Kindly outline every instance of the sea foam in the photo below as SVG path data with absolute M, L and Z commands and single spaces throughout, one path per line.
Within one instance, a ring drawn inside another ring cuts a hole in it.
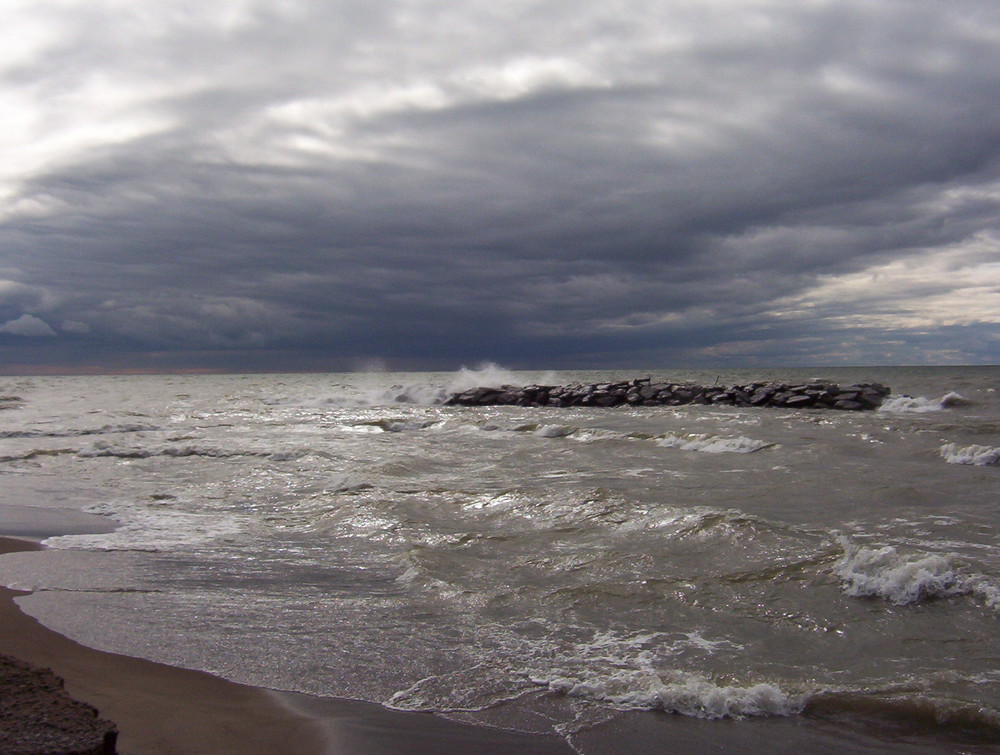
M 968 465 L 984 466 L 1000 464 L 1000 448 L 974 444 L 969 446 L 961 447 L 954 443 L 947 443 L 940 448 L 941 455 L 948 463 Z
M 727 437 L 712 435 L 676 435 L 668 434 L 657 440 L 657 445 L 687 451 L 693 451 L 707 453 L 752 453 L 774 445 L 773 443 L 754 439 L 745 436 Z
M 843 588 L 847 595 L 858 597 L 878 597 L 899 605 L 910 605 L 931 599 L 968 595 L 977 598 L 994 610 L 1000 609 L 1000 588 L 986 577 L 978 574 L 962 574 L 949 555 L 925 553 L 901 554 L 892 545 L 879 548 L 859 547 L 845 542 L 845 555 L 833 567 L 832 572 L 844 581 Z
M 52 537 L 43 541 L 44 545 L 55 548 L 111 551 L 122 550 L 153 552 L 204 543 L 218 538 L 232 536 L 241 531 L 242 525 L 236 517 L 226 514 L 195 513 L 170 509 L 163 505 L 154 508 L 139 504 L 120 502 L 99 504 L 85 508 L 86 512 L 108 516 L 122 525 L 111 533 L 65 535 Z
M 913 397 L 906 395 L 887 397 L 879 407 L 879 411 L 893 413 L 923 413 L 939 411 L 951 407 L 964 405 L 968 403 L 959 393 L 949 392 L 937 399 L 931 399 L 924 397 Z
M 795 715 L 803 708 L 803 699 L 787 694 L 776 685 L 764 683 L 747 686 L 719 685 L 700 675 L 683 672 L 670 672 L 662 676 L 650 670 L 623 670 L 606 676 L 589 678 L 537 675 L 529 676 L 532 682 L 554 693 L 586 699 L 622 709 L 645 710 L 657 710 L 705 719 L 740 719 L 750 717 Z

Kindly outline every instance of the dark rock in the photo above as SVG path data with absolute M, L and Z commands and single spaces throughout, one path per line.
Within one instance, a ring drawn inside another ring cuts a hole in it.
M 631 406 L 677 406 L 689 404 L 803 408 L 812 406 L 857 411 L 877 408 L 891 391 L 879 383 L 854 385 L 846 388 L 824 382 L 814 382 L 791 386 L 787 384 L 758 382 L 728 387 L 654 382 L 649 377 L 635 380 L 584 385 L 549 386 L 533 385 L 526 386 L 478 387 L 454 394 L 443 401 L 445 405 L 483 406 L 490 405 L 542 406 L 562 407 L 583 406 L 613 407 L 625 404 Z
M 832 407 L 839 410 L 847 410 L 854 411 L 864 409 L 864 405 L 860 402 L 846 399 L 842 399 L 836 401 Z
M 101 719 L 93 707 L 73 699 L 64 690 L 62 680 L 49 670 L 38 668 L 9 657 L 0 655 L 0 686 L 3 690 L 0 700 L 0 752 L 11 755 L 114 755 L 116 749 L 117 729 L 111 722 Z
M 814 405 L 816 401 L 815 397 L 805 394 L 800 395 L 794 395 L 785 400 L 784 405 L 791 408 L 803 408 Z
M 645 400 L 653 398 L 658 394 L 660 390 L 658 387 L 651 385 L 645 385 L 639 389 L 639 395 Z

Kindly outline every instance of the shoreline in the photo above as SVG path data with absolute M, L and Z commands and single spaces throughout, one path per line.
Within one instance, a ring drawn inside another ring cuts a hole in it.
M 315 755 L 364 752 L 368 755 L 435 753 L 453 755 L 470 752 L 497 755 L 519 753 L 535 755 L 572 755 L 573 750 L 557 735 L 528 734 L 455 722 L 431 714 L 394 711 L 374 703 L 317 697 L 238 684 L 210 674 L 88 648 L 50 629 L 21 611 L 14 599 L 31 593 L 0 586 L 0 653 L 53 672 L 63 680 L 68 695 L 97 709 L 100 716 L 113 722 L 118 728 L 118 755 L 279 755 Z M 0 534 L 0 554 L 44 550 L 36 541 Z
M 118 751 L 121 755 L 167 753 L 278 753 L 310 755 L 327 751 L 321 728 L 314 722 L 277 704 L 266 691 L 229 682 L 203 672 L 180 669 L 149 661 L 94 650 L 54 632 L 19 610 L 14 598 L 30 593 L 0 586 L 0 652 L 42 668 L 49 668 L 64 681 L 66 691 L 75 699 L 92 706 L 118 726 Z M 0 554 L 41 549 L 33 542 L 0 536 Z

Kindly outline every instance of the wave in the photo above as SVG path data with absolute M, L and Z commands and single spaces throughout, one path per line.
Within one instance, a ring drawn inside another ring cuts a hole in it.
M 532 432 L 537 436 L 545 438 L 554 438 L 567 437 L 579 431 L 581 428 L 565 425 L 540 425 Z
M 709 434 L 694 434 L 680 435 L 676 434 L 652 435 L 641 433 L 625 433 L 599 428 L 590 428 L 571 425 L 528 423 L 511 428 L 516 432 L 528 432 L 541 438 L 568 438 L 585 443 L 610 440 L 653 441 L 659 446 L 687 451 L 707 453 L 751 453 L 777 445 L 772 442 L 758 440 L 744 436 L 727 437 Z
M 84 509 L 87 513 L 107 516 L 120 523 L 121 527 L 109 533 L 54 536 L 41 542 L 51 548 L 114 551 L 122 550 L 154 552 L 205 543 L 223 537 L 230 537 L 243 530 L 240 523 L 233 515 L 197 513 L 175 510 L 162 501 L 153 507 L 123 502 L 98 504 Z
M 365 432 L 380 432 L 395 433 L 427 429 L 442 424 L 440 420 L 423 420 L 400 418 L 385 418 L 381 419 L 359 422 L 349 426 L 349 430 Z
M 0 463 L 26 461 L 41 457 L 51 457 L 63 455 L 75 455 L 80 458 L 146 459 L 156 457 L 196 457 L 222 459 L 248 456 L 272 458 L 277 461 L 290 461 L 305 455 L 309 451 L 264 452 L 247 450 L 237 451 L 229 451 L 217 448 L 190 444 L 152 447 L 121 446 L 99 441 L 82 448 L 32 449 L 20 454 L 0 456 Z
M 806 715 L 814 717 L 832 716 L 839 720 L 845 717 L 857 721 L 867 721 L 884 726 L 890 721 L 897 732 L 900 725 L 919 730 L 951 730 L 961 737 L 971 736 L 982 742 L 982 738 L 995 741 L 1000 734 L 1000 711 L 978 702 L 963 702 L 959 700 L 934 696 L 919 684 L 911 684 L 908 689 L 891 689 L 870 691 L 826 690 L 810 696 L 803 710 Z
M 993 610 L 1000 610 L 1000 588 L 981 575 L 963 575 L 953 562 L 954 556 L 928 553 L 900 554 L 893 545 L 879 548 L 859 547 L 845 542 L 845 555 L 832 567 L 832 572 L 843 580 L 845 594 L 855 597 L 878 597 L 899 605 L 911 605 L 932 599 L 965 596 L 977 597 Z
M 657 445 L 681 450 L 708 453 L 751 453 L 777 445 L 773 443 L 754 439 L 745 436 L 727 437 L 701 434 L 689 435 L 668 435 L 660 437 L 657 441 Z
M 79 437 L 92 435 L 157 431 L 163 429 L 154 425 L 134 423 L 129 424 L 107 425 L 98 428 L 76 429 L 42 430 L 37 429 L 29 430 L 12 430 L 0 432 L 0 438 L 6 439 L 37 438 L 49 437 L 56 438 Z
M 627 710 L 656 710 L 705 719 L 740 719 L 751 717 L 795 715 L 803 709 L 804 697 L 786 694 L 776 685 L 764 683 L 747 686 L 719 685 L 700 675 L 686 672 L 669 672 L 663 676 L 650 670 L 631 671 L 623 670 L 606 676 L 592 677 L 529 675 L 529 681 L 554 693 L 584 699 Z
M 98 441 L 90 446 L 76 451 L 77 455 L 82 458 L 94 458 L 109 457 L 129 459 L 142 459 L 160 456 L 173 457 L 187 457 L 194 456 L 210 458 L 230 458 L 240 456 L 268 456 L 272 454 L 252 451 L 229 451 L 212 447 L 191 444 L 162 446 L 158 447 L 130 447 L 118 446 L 105 442 Z
M 886 397 L 878 410 L 882 412 L 899 413 L 924 413 L 938 411 L 952 407 L 966 405 L 970 402 L 956 392 L 949 392 L 938 399 L 931 399 L 924 397 L 913 397 L 905 395 Z
M 66 448 L 59 448 L 55 449 L 32 449 L 21 454 L 9 455 L 0 456 L 0 463 L 7 463 L 11 462 L 32 460 L 38 457 L 57 456 L 77 453 L 76 449 Z
M 429 406 L 442 404 L 454 394 L 477 387 L 499 388 L 505 385 L 516 385 L 522 382 L 520 378 L 508 370 L 493 363 L 485 363 L 475 368 L 463 367 L 448 378 L 437 382 L 418 382 L 394 385 L 387 387 L 383 385 L 344 389 L 343 393 L 305 402 L 304 405 L 319 408 L 327 406 L 341 407 L 362 406 L 390 406 L 396 404 L 406 404 Z M 285 403 L 280 401 L 265 401 L 265 403 Z
M 252 457 L 267 458 L 276 461 L 293 461 L 314 452 L 309 448 L 301 448 L 271 451 L 247 449 L 232 450 L 192 443 L 152 446 L 147 447 L 118 445 L 105 441 L 97 441 L 86 447 L 71 452 L 82 458 L 100 458 L 145 459 L 157 457 L 169 457 L 178 458 L 197 457 L 211 459 L 224 459 L 244 457 Z M 41 452 L 35 451 L 34 455 L 52 452 Z
M 984 466 L 1000 464 L 1000 447 L 991 447 L 983 445 L 974 445 L 959 447 L 954 443 L 947 443 L 940 448 L 941 455 L 948 463 L 968 465 Z

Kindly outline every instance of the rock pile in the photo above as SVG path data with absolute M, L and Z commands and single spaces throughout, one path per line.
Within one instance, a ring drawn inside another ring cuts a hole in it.
M 677 406 L 689 404 L 800 408 L 812 407 L 845 410 L 868 410 L 877 408 L 891 391 L 879 383 L 856 384 L 844 387 L 826 382 L 815 382 L 794 385 L 771 382 L 758 382 L 728 387 L 662 382 L 653 382 L 650 377 L 621 382 L 556 386 L 541 385 L 489 387 L 478 387 L 454 394 L 445 401 L 445 405 L 477 406 L 498 405 L 570 407 L 583 406 L 613 407 L 621 405 L 632 406 Z

